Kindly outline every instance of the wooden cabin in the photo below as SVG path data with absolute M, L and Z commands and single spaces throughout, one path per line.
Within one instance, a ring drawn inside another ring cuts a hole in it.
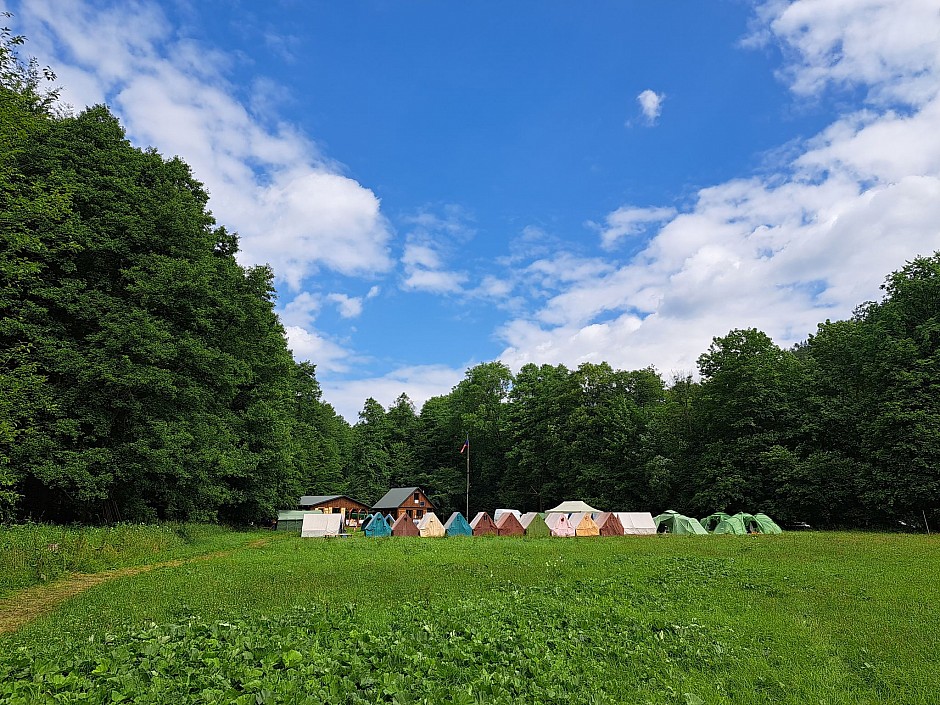
M 372 511 L 378 511 L 391 516 L 396 520 L 402 516 L 406 516 L 413 520 L 418 521 L 428 512 L 434 512 L 436 508 L 420 487 L 392 488 L 372 507 Z
M 299 507 L 303 510 L 319 510 L 326 514 L 336 513 L 345 515 L 346 521 L 350 526 L 357 526 L 370 515 L 368 505 L 345 495 L 326 495 L 324 496 L 302 496 L 299 500 Z

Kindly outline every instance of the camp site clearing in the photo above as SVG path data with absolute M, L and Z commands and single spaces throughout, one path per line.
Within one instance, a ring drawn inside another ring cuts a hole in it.
M 267 543 L 251 542 L 217 555 L 103 580 L 14 631 L 0 635 L 0 703 L 79 699 L 84 702 L 201 703 L 576 703 L 730 704 L 735 703 L 935 703 L 940 687 L 940 541 L 928 536 L 805 532 L 778 536 L 700 535 L 523 538 L 490 536 L 397 537 L 309 540 L 284 532 L 267 532 Z

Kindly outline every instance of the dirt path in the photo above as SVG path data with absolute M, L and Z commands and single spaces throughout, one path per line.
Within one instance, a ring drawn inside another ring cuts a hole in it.
M 57 580 L 28 588 L 0 600 L 0 635 L 14 631 L 29 622 L 51 611 L 61 603 L 95 586 L 114 579 L 141 574 L 158 568 L 175 567 L 188 563 L 213 559 L 231 554 L 236 549 L 232 549 L 183 559 L 179 559 L 152 564 L 115 569 L 91 574 L 73 574 Z M 271 540 L 263 538 L 248 542 L 246 548 L 259 548 Z

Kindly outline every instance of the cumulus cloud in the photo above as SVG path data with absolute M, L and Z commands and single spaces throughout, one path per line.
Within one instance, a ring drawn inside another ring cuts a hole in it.
M 341 416 L 351 423 L 355 423 L 366 399 L 371 397 L 377 400 L 383 407 L 388 408 L 402 392 L 406 393 L 419 409 L 426 401 L 432 397 L 447 393 L 463 379 L 466 368 L 454 368 L 442 365 L 403 366 L 384 375 L 364 379 L 346 380 L 328 378 L 320 379 L 324 396 Z
M 600 231 L 602 246 L 606 249 L 611 249 L 623 238 L 643 234 L 647 231 L 648 226 L 666 221 L 675 215 L 676 211 L 672 208 L 641 208 L 624 206 L 607 215 L 603 226 L 590 221 L 588 225 Z
M 639 94 L 636 99 L 639 104 L 641 112 L 647 124 L 655 124 L 661 114 L 662 108 L 662 104 L 665 98 L 664 94 L 656 92 L 650 89 L 646 89 Z
M 858 303 L 877 298 L 884 276 L 918 254 L 930 254 L 940 246 L 940 95 L 940 17 L 935 2 L 879 0 L 864 3 L 800 0 L 762 5 L 752 41 L 776 41 L 790 59 L 780 74 L 797 96 L 820 96 L 827 90 L 864 89 L 866 101 L 805 143 L 775 173 L 725 182 L 699 191 L 692 205 L 679 214 L 666 209 L 626 206 L 608 214 L 601 229 L 602 244 L 608 247 L 652 224 L 659 227 L 640 253 L 627 262 L 604 268 L 592 260 L 583 260 L 584 274 L 557 289 L 558 278 L 543 283 L 544 270 L 570 270 L 573 255 L 563 251 L 529 268 L 529 280 L 548 294 L 543 305 L 504 325 L 500 332 L 507 345 L 502 358 L 514 368 L 528 362 L 578 362 L 605 360 L 624 369 L 656 364 L 661 371 L 691 371 L 712 337 L 737 327 L 759 327 L 785 346 L 803 340 L 823 319 L 847 317 Z
M 411 291 L 425 291 L 442 294 L 461 294 L 470 276 L 466 272 L 448 268 L 447 263 L 474 234 L 467 215 L 462 209 L 456 206 L 446 206 L 442 216 L 426 210 L 404 220 L 411 228 L 406 236 L 404 249 L 401 259 L 403 270 L 402 288 Z
M 36 52 L 55 67 L 64 86 L 64 100 L 77 107 L 105 102 L 119 115 L 132 141 L 143 146 L 153 145 L 166 155 L 181 154 L 210 193 L 210 208 L 222 224 L 236 224 L 241 238 L 241 261 L 248 264 L 271 263 L 278 279 L 298 291 L 304 278 L 322 267 L 352 276 L 388 271 L 392 265 L 388 245 L 393 233 L 374 193 L 343 173 L 339 166 L 320 155 L 315 145 L 289 125 L 276 122 L 261 112 L 251 112 L 227 78 L 233 58 L 176 36 L 158 5 L 149 1 L 102 7 L 90 4 L 31 0 L 18 12 Z
M 318 372 L 335 373 L 346 373 L 350 368 L 351 352 L 342 346 L 330 340 L 314 330 L 310 330 L 301 326 L 294 326 L 286 325 L 285 329 L 289 347 L 295 359 L 299 361 L 310 361 L 316 364 Z
M 332 293 L 327 296 L 328 300 L 336 304 L 340 314 L 344 318 L 353 318 L 357 317 L 361 314 L 363 306 L 363 302 L 361 298 L 357 297 L 353 297 L 340 293 Z

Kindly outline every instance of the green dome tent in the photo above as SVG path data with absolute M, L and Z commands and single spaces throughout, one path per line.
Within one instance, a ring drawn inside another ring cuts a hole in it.
M 697 519 L 682 515 L 673 510 L 668 510 L 654 518 L 659 533 L 668 533 L 690 535 L 705 535 L 708 533 L 702 526 Z
M 724 512 L 716 512 L 700 520 L 700 523 L 706 531 L 713 532 L 720 523 L 730 517 L 730 515 Z
M 768 515 L 762 513 L 758 513 L 753 516 L 755 521 L 760 527 L 762 533 L 769 534 L 782 534 L 783 532 L 780 526 L 775 523 Z
M 742 535 L 750 533 L 742 514 L 737 514 L 733 516 L 726 515 L 715 527 L 713 531 L 714 534 L 731 534 Z M 752 515 L 746 515 L 749 517 Z

